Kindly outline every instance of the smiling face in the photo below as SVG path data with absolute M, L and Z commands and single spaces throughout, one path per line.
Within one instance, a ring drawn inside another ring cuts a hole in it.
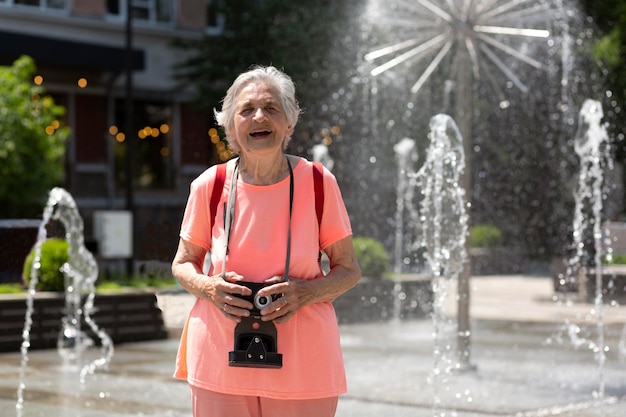
M 282 152 L 284 139 L 292 134 L 293 128 L 289 123 L 281 104 L 277 90 L 270 85 L 263 83 L 251 83 L 242 89 L 237 97 L 233 128 L 230 136 L 237 144 L 241 154 L 257 154 Z

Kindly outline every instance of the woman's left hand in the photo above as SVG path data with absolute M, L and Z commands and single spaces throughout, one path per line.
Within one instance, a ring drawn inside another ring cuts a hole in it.
M 283 295 L 261 310 L 262 320 L 267 321 L 273 320 L 277 323 L 284 323 L 291 319 L 302 307 L 318 302 L 332 302 L 337 298 L 356 285 L 362 275 L 355 254 L 351 235 L 328 246 L 325 250 L 330 262 L 330 270 L 328 275 L 311 280 L 304 280 L 291 277 L 285 282 L 282 277 L 272 277 L 264 282 L 270 285 L 260 290 L 258 294 L 262 296 L 269 296 L 281 294 Z
M 264 284 L 271 284 L 257 292 L 261 296 L 265 296 L 269 297 L 279 295 L 281 296 L 275 300 L 261 310 L 262 321 L 273 321 L 277 323 L 285 323 L 301 308 L 305 305 L 301 296 L 301 289 L 302 280 L 291 279 L 285 282 L 282 277 L 277 276 L 266 280 Z

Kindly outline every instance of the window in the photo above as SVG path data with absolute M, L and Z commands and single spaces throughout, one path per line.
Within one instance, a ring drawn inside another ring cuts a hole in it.
M 58 9 L 60 10 L 67 9 L 69 0 L 13 0 L 13 4 L 17 5 L 32 6 L 41 8 L 46 9 Z
M 223 3 L 224 0 L 207 0 L 206 12 L 206 16 L 207 32 L 212 33 L 218 34 L 222 32 L 224 24 Z
M 154 23 L 170 23 L 174 21 L 174 0 L 107 0 L 107 14 L 118 17 L 126 17 L 126 1 L 130 1 L 131 11 L 133 19 L 140 21 L 144 21 Z
M 120 0 L 107 0 L 107 12 L 112 15 L 120 16 L 122 15 L 120 7 Z
M 166 102 L 136 100 L 133 107 L 134 119 L 134 132 L 132 139 L 134 143 L 134 168 L 135 172 L 133 182 L 135 189 L 153 190 L 168 189 L 174 187 L 174 172 L 171 152 L 172 142 L 172 118 L 173 108 L 171 104 Z M 116 180 L 118 189 L 125 189 L 125 160 L 127 152 L 127 138 L 117 137 L 115 152 Z M 124 130 L 126 117 L 125 110 L 125 100 L 121 99 L 116 101 L 116 114 L 117 126 L 112 133 Z

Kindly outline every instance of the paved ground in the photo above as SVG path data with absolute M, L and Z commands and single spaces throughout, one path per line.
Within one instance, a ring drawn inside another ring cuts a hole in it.
M 626 411 L 626 307 L 604 306 L 599 312 L 591 304 L 554 301 L 550 278 L 508 276 L 504 277 L 480 277 L 472 279 L 471 326 L 471 353 L 469 363 L 473 369 L 460 372 L 433 372 L 434 354 L 433 322 L 429 318 L 409 321 L 342 325 L 341 332 L 349 384 L 349 394 L 341 397 L 337 417 L 395 416 L 522 417 L 562 416 L 573 417 L 625 417 Z M 186 384 L 171 378 L 177 341 L 173 338 L 165 341 L 118 345 L 109 371 L 95 374 L 81 388 L 76 370 L 64 369 L 56 351 L 31 351 L 27 370 L 23 417 L 47 416 L 115 417 L 142 416 L 165 417 L 190 417 Z M 15 406 L 19 375 L 20 354 L 0 354 L 0 416 L 17 416 Z M 159 297 L 166 323 L 174 336 L 193 300 L 189 296 L 172 294 Z M 602 344 L 606 346 L 606 363 L 600 364 L 593 348 Z M 604 326 L 597 326 L 600 315 Z M 604 333 L 604 343 L 598 340 Z

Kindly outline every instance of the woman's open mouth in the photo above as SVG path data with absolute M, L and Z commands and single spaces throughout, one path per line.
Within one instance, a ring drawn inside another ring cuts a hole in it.
M 251 136 L 255 138 L 260 138 L 265 137 L 271 134 L 272 133 L 271 131 L 263 130 L 261 131 L 255 131 L 250 133 L 250 137 Z

